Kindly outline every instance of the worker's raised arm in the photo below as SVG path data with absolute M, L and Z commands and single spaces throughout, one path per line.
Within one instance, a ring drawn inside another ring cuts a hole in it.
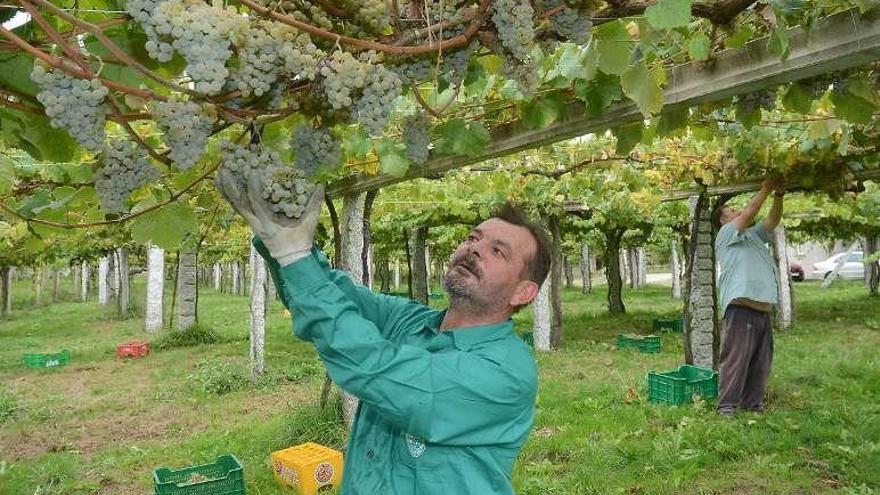
M 750 226 L 761 209 L 764 203 L 771 192 L 777 185 L 777 181 L 773 179 L 769 179 L 762 182 L 762 187 L 753 197 L 750 201 L 743 209 L 740 215 L 735 218 L 732 222 L 734 226 L 739 232 L 743 232 Z

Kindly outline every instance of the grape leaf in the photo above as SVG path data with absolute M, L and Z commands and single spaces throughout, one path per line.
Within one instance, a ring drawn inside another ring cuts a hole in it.
M 863 99 L 848 92 L 840 94 L 836 92 L 832 92 L 831 99 L 835 106 L 835 115 L 850 122 L 858 124 L 867 124 L 871 121 L 872 115 L 876 107 L 871 103 Z
M 640 122 L 622 126 L 612 130 L 617 140 L 615 152 L 620 155 L 627 155 L 641 140 L 644 128 Z
M 658 29 L 669 29 L 687 26 L 691 19 L 691 9 L 693 0 L 660 0 L 656 3 L 645 10 L 645 15 L 648 22 L 654 27 Z
M 490 136 L 488 131 L 482 123 L 476 121 L 468 122 L 463 119 L 459 118 L 445 122 L 437 127 L 438 138 L 435 144 L 438 153 L 443 154 L 468 155 L 475 155 L 481 153 L 489 141 Z
M 690 41 L 688 45 L 688 51 L 692 60 L 707 60 L 708 58 L 711 47 L 711 42 L 707 35 L 702 32 L 698 32 Z
M 659 111 L 662 107 L 663 100 L 661 88 L 655 79 L 651 76 L 650 72 L 643 59 L 627 69 L 620 77 L 622 90 L 627 96 L 635 102 L 639 109 L 645 117 L 650 117 L 650 115 Z
M 376 151 L 379 157 L 380 171 L 384 174 L 390 175 L 394 177 L 401 177 L 405 176 L 410 164 L 405 155 L 405 148 L 401 145 L 388 138 L 382 138 L 375 145 Z
M 808 88 L 800 83 L 795 82 L 787 90 L 782 100 L 783 106 L 786 110 L 803 114 L 809 113 L 811 109 L 813 101 L 811 93 Z
M 560 94 L 555 93 L 542 97 L 537 97 L 520 105 L 520 113 L 522 121 L 528 128 L 535 129 L 545 128 L 557 120 L 565 111 L 565 104 Z
M 180 246 L 188 235 L 197 231 L 197 224 L 193 210 L 186 204 L 180 201 L 175 201 L 163 207 L 140 216 L 131 221 L 130 227 L 132 238 L 135 242 L 142 244 L 152 243 L 166 250 L 173 250 Z M 149 202 L 138 204 L 138 208 L 149 206 Z
M 596 48 L 599 58 L 599 67 L 604 73 L 619 75 L 629 66 L 629 62 L 634 44 L 622 21 L 616 20 L 602 25 L 594 30 L 597 41 Z

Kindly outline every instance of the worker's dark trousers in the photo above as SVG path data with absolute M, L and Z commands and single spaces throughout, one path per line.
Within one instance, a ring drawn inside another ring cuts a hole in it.
M 719 412 L 731 412 L 738 409 L 763 411 L 763 399 L 771 369 L 773 353 L 773 339 L 769 314 L 746 307 L 730 304 L 725 311 L 720 362 L 720 378 L 718 404 L 717 408 Z

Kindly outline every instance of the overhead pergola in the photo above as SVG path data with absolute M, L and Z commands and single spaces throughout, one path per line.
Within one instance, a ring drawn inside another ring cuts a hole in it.
M 668 84 L 664 91 L 663 112 L 670 112 L 767 88 L 828 73 L 866 65 L 880 59 L 880 6 L 863 14 L 850 10 L 819 20 L 808 30 L 798 27 L 789 30 L 790 54 L 784 61 L 767 49 L 769 37 L 754 40 L 742 48 L 725 50 L 710 62 L 692 62 L 669 69 Z M 371 176 L 359 175 L 333 183 L 328 188 L 329 194 L 334 197 L 377 189 L 416 178 L 436 175 L 472 164 L 619 126 L 645 118 L 636 105 L 629 101 L 613 105 L 599 117 L 590 117 L 583 102 L 575 101 L 567 104 L 562 117 L 544 129 L 531 129 L 519 120 L 504 124 L 490 130 L 490 139 L 483 153 L 470 156 L 432 156 L 422 167 L 412 167 L 401 177 L 382 175 Z

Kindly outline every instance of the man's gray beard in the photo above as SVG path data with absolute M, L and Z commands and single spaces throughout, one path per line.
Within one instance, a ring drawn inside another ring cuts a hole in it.
M 454 268 L 445 274 L 443 282 L 444 286 L 449 296 L 450 302 L 450 306 L 462 308 L 479 306 L 482 302 L 475 298 L 471 287 L 467 286 L 464 280 L 453 273 Z

